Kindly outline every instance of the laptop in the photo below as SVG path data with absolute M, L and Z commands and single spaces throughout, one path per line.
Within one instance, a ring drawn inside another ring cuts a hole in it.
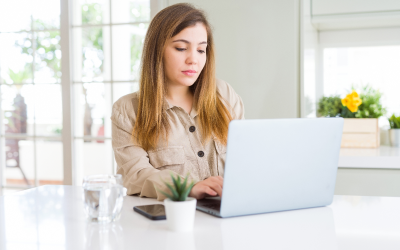
M 215 216 L 222 218 L 299 209 L 326 206 L 332 204 L 335 186 L 343 126 L 343 118 L 300 118 L 298 119 L 270 119 L 234 120 L 230 122 L 229 128 L 222 197 L 211 197 L 197 201 L 197 209 Z

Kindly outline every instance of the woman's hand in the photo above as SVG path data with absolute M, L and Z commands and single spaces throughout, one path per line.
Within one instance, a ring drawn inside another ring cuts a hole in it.
M 198 199 L 202 199 L 206 197 L 207 196 L 215 196 L 217 195 L 221 197 L 222 195 L 223 178 L 220 176 L 212 176 L 208 178 L 195 184 L 192 188 L 190 193 L 189 196 Z

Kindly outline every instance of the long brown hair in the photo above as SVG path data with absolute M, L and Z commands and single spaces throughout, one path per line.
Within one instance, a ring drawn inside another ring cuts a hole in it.
M 214 43 L 211 28 L 203 11 L 196 9 L 193 5 L 185 3 L 180 3 L 168 7 L 160 11 L 153 19 L 150 24 L 145 38 L 142 56 L 137 116 L 132 135 L 134 140 L 143 148 L 147 151 L 156 147 L 158 140 L 161 134 L 167 141 L 170 128 L 170 126 L 164 104 L 167 91 L 166 80 L 164 72 L 163 55 L 167 40 L 173 37 L 187 27 L 193 26 L 197 23 L 202 23 L 206 27 L 207 35 L 206 62 L 204 67 L 198 78 L 190 88 L 194 96 L 194 103 L 197 109 L 202 133 L 203 143 L 213 137 L 223 144 L 227 144 L 228 124 L 233 119 L 227 108 L 223 103 L 216 89 Z

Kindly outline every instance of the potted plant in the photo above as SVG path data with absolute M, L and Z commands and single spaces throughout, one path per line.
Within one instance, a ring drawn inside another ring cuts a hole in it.
M 389 130 L 390 143 L 392 147 L 400 147 L 400 116 L 398 116 L 396 117 L 394 113 L 388 120 L 389 120 L 390 126 L 391 127 Z
M 378 123 L 378 118 L 384 115 L 387 111 L 382 106 L 380 100 L 382 95 L 379 91 L 365 85 L 360 91 L 360 95 L 353 87 L 351 93 L 347 94 L 345 98 L 341 99 L 339 95 L 328 97 L 322 97 L 318 103 L 318 115 L 325 117 L 341 117 L 345 118 L 344 123 L 341 147 L 364 148 L 375 148 L 380 146 L 380 135 Z
M 188 182 L 188 175 L 182 180 L 178 174 L 176 179 L 172 173 L 171 174 L 172 183 L 164 182 L 167 187 L 171 193 L 167 193 L 160 190 L 158 191 L 167 197 L 164 201 L 164 204 L 166 212 L 166 217 L 169 229 L 173 231 L 180 231 L 178 232 L 190 231 L 193 229 L 196 207 L 197 199 L 188 196 L 194 184 L 193 180 L 189 185 Z

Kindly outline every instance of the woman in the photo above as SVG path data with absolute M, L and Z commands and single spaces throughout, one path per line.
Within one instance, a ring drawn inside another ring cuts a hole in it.
M 242 100 L 227 83 L 215 78 L 214 46 L 212 32 L 203 12 L 188 4 L 175 4 L 160 11 L 151 22 L 146 35 L 143 49 L 139 91 L 122 97 L 114 103 L 112 111 L 112 143 L 118 168 L 117 173 L 121 174 L 128 194 L 138 194 L 143 197 L 153 197 L 163 201 L 165 197 L 158 190 L 168 191 L 162 180 L 169 180 L 171 171 L 184 178 L 189 173 L 189 178 L 195 182 L 189 196 L 201 199 L 207 196 L 222 195 L 223 174 L 225 161 L 228 126 L 231 119 L 244 119 L 244 112 Z

